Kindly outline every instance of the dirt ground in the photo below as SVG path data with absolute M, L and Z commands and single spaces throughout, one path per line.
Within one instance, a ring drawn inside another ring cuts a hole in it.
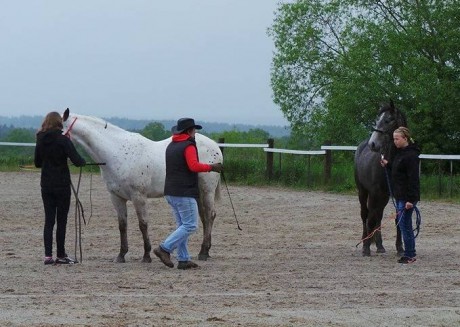
M 43 255 L 42 231 L 44 218 L 39 187 L 39 172 L 0 173 L 0 241 L 1 245 L 0 326 L 460 326 L 460 229 L 459 225 L 460 205 L 424 202 L 419 205 L 423 220 L 421 233 L 417 240 L 418 261 L 411 265 L 398 264 L 394 246 L 395 228 L 389 218 L 384 219 L 383 236 L 387 253 L 376 255 L 374 245 L 372 257 L 361 257 L 361 247 L 354 247 L 360 241 L 361 227 L 357 197 L 351 196 L 273 188 L 228 186 L 242 231 L 238 231 L 226 188 L 222 186 L 222 200 L 217 204 L 218 214 L 214 227 L 210 261 L 199 261 L 199 270 L 187 271 L 167 268 L 152 253 L 153 263 L 140 263 L 143 252 L 142 241 L 133 207 L 129 206 L 129 250 L 126 264 L 113 263 L 119 249 L 119 237 L 117 219 L 100 174 L 84 175 L 79 189 L 87 219 L 92 214 L 89 224 L 82 229 L 83 262 L 75 265 L 45 266 L 42 261 Z M 173 220 L 165 199 L 149 199 L 150 224 L 149 229 L 153 246 L 157 246 L 173 227 Z M 74 256 L 75 218 L 72 204 L 68 223 L 67 251 Z M 189 247 L 195 257 L 198 253 L 202 239 L 201 226 L 199 232 L 191 237 Z M 389 205 L 384 213 L 387 218 L 392 211 Z

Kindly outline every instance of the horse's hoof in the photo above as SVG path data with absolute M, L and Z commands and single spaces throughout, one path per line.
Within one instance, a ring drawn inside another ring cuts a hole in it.
M 120 256 L 116 256 L 118 257 L 114 260 L 114 262 L 119 263 L 125 263 L 125 258 Z
M 368 249 L 364 250 L 363 248 L 362 255 L 362 256 L 369 257 L 371 256 L 371 254 L 370 250 L 366 250 Z
M 143 263 L 151 263 L 152 261 L 151 257 L 149 255 L 148 257 L 144 256 L 142 260 Z
M 386 253 L 386 252 L 385 248 L 381 247 L 383 248 L 378 248 L 376 251 L 376 253 Z
M 211 257 L 207 254 L 199 254 L 198 256 L 198 260 L 205 261 L 207 261 L 208 257 L 209 258 Z

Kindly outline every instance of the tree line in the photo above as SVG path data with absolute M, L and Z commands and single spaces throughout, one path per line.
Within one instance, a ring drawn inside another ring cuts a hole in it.
M 273 136 L 267 131 L 260 128 L 251 128 L 246 131 L 241 131 L 236 129 L 222 130 L 223 131 L 208 133 L 204 132 L 202 133 L 217 141 L 220 138 L 225 138 L 232 143 L 264 143 Z M 5 142 L 34 143 L 37 129 L 31 128 L 16 128 L 12 126 L 0 125 L 0 141 Z M 171 136 L 170 128 L 166 128 L 161 122 L 149 122 L 146 126 L 139 130 L 132 129 L 131 132 L 136 132 L 153 141 L 159 141 L 167 138 Z M 284 144 L 289 144 L 289 136 L 278 137 L 277 139 Z
M 248 131 L 252 129 L 259 128 L 268 131 L 272 137 L 281 137 L 290 135 L 290 129 L 288 126 L 276 125 L 256 125 L 236 123 L 208 122 L 198 121 L 203 126 L 205 131 L 208 133 L 220 132 L 226 130 L 231 130 Z M 139 131 L 143 129 L 148 125 L 152 123 L 158 123 L 162 124 L 164 128 L 170 130 L 171 127 L 176 124 L 176 120 L 161 120 L 133 119 L 117 117 L 102 118 L 113 124 L 126 130 L 135 131 Z M 41 124 L 44 117 L 40 116 L 23 116 L 16 117 L 8 117 L 0 116 L 0 134 L 2 129 L 5 130 L 16 128 L 38 128 Z
M 228 143 L 266 143 L 271 136 L 269 132 L 259 128 L 254 128 L 247 131 L 241 131 L 234 129 L 210 133 L 202 133 L 217 141 L 223 137 Z M 6 142 L 29 143 L 35 143 L 35 136 L 38 129 L 30 128 L 15 128 L 11 126 L 4 125 L 0 125 L 0 142 Z M 161 122 L 150 122 L 143 128 L 139 130 L 130 130 L 136 132 L 153 141 L 159 141 L 167 138 L 171 136 L 170 128 L 166 128 Z M 20 158 L 21 164 L 25 161 L 31 162 L 33 153 L 32 148 L 4 146 L 0 148 L 0 156 L 9 160 L 18 161 L 13 158 Z M 277 138 L 277 144 L 285 146 L 291 143 L 290 138 L 286 136 Z

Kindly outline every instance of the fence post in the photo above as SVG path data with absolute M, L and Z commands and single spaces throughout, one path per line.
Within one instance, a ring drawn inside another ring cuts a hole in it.
M 442 172 L 441 161 L 443 160 L 439 160 L 438 167 L 438 194 L 440 198 L 442 194 Z
M 218 143 L 225 143 L 225 138 L 222 137 L 218 139 Z M 224 147 L 221 146 L 220 149 L 222 153 L 223 156 L 224 151 Z
M 269 181 L 271 181 L 273 174 L 273 152 L 267 152 L 267 168 L 266 166 L 267 172 L 267 177 Z M 271 138 L 267 140 L 268 146 L 268 148 L 274 148 L 274 139 Z
M 325 150 L 324 169 L 324 181 L 327 185 L 328 184 L 331 178 L 332 160 L 332 151 L 330 150 Z M 331 145 L 331 141 L 325 141 L 325 145 Z
M 452 199 L 453 193 L 453 160 L 451 160 L 450 163 L 450 196 Z

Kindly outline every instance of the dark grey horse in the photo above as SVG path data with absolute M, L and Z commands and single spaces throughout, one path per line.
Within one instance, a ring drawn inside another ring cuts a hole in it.
M 377 247 L 377 253 L 384 253 L 385 249 L 383 245 L 380 227 L 384 209 L 389 200 L 390 194 L 388 186 L 388 182 L 389 174 L 387 175 L 384 168 L 380 165 L 381 155 L 391 162 L 394 156 L 396 148 L 393 142 L 393 133 L 395 129 L 401 126 L 407 126 L 406 118 L 404 114 L 394 106 L 393 100 L 389 104 L 381 105 L 372 135 L 366 140 L 361 143 L 356 150 L 354 162 L 355 180 L 358 189 L 360 206 L 360 212 L 363 225 L 363 235 L 362 233 L 363 245 L 362 252 L 363 256 L 371 256 L 370 246 L 374 240 Z M 397 228 L 396 248 L 399 254 L 403 253 L 403 249 L 400 230 Z M 368 236 L 377 229 L 372 237 Z

